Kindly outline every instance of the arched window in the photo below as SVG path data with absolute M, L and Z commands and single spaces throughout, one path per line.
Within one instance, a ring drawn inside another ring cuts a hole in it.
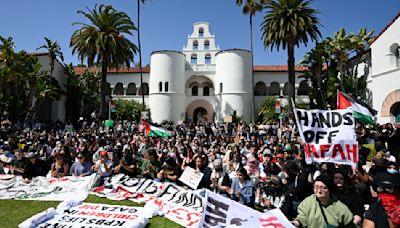
M 223 91 L 223 83 L 220 83 L 220 93 L 224 92 Z
M 136 87 L 135 83 L 129 83 L 128 86 L 126 94 L 129 95 L 136 95 Z
M 289 94 L 288 82 L 287 81 L 284 85 L 283 90 L 283 95 L 286 96 Z
M 165 82 L 165 92 L 168 92 L 169 88 L 169 83 L 167 82 Z
M 204 45 L 204 49 L 207 50 L 209 49 L 209 40 L 205 40 Z
M 400 67 L 400 48 L 399 44 L 395 43 L 390 46 L 390 48 L 391 66 L 396 67 Z
M 208 86 L 204 86 L 203 89 L 203 96 L 209 96 L 210 92 L 210 87 Z
M 193 86 L 192 89 L 192 96 L 198 96 L 198 86 Z
M 257 82 L 254 89 L 254 96 L 266 96 L 267 94 L 267 90 L 266 86 L 264 82 Z
M 148 83 L 143 83 L 141 87 L 139 89 L 139 95 L 147 95 L 149 94 L 149 90 Z
M 197 55 L 196 54 L 192 54 L 191 57 L 191 64 L 197 64 Z
M 299 96 L 302 95 L 306 96 L 309 95 L 309 88 L 308 81 L 306 80 L 304 80 L 299 83 L 298 94 Z
M 204 37 L 204 30 L 201 26 L 199 29 L 199 37 Z
M 280 94 L 280 84 L 277 82 L 271 82 L 270 86 L 269 95 L 272 96 L 279 96 Z
M 115 86 L 114 91 L 114 95 L 124 95 L 124 89 L 122 83 L 117 83 Z
M 199 41 L 195 40 L 193 42 L 193 50 L 198 50 L 198 42 Z
M 159 92 L 162 92 L 162 82 L 159 82 Z
M 105 91 L 107 96 L 110 96 L 111 94 L 111 87 L 109 83 L 107 83 L 106 86 L 106 90 Z
M 207 53 L 205 56 L 205 64 L 211 64 L 211 55 Z

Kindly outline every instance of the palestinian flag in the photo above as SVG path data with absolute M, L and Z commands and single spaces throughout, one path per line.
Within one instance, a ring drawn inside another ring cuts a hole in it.
M 337 108 L 339 109 L 343 109 L 350 108 L 353 112 L 355 119 L 362 123 L 367 124 L 375 125 L 373 118 L 377 113 L 377 111 L 373 109 L 364 103 L 353 98 L 347 94 L 340 91 L 338 93 Z
M 152 125 L 146 121 L 144 120 L 143 119 L 143 124 L 146 137 L 147 136 L 156 136 L 165 137 L 169 137 L 171 132 L 166 129 Z

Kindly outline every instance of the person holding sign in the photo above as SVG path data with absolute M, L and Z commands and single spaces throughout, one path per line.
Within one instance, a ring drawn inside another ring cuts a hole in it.
M 334 197 L 332 193 L 334 189 L 334 184 L 332 178 L 328 176 L 324 175 L 319 175 L 315 181 L 314 186 L 314 194 L 308 197 L 301 202 L 298 208 L 298 215 L 296 219 L 291 223 L 297 227 L 319 228 L 322 227 L 355 227 L 355 224 L 353 222 L 353 215 L 346 205 L 345 205 Z

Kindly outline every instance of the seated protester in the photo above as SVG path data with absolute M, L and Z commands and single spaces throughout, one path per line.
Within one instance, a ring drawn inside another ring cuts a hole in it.
M 355 227 L 355 224 L 353 222 L 353 215 L 346 205 L 341 202 L 335 198 L 332 194 L 334 190 L 334 184 L 332 178 L 325 175 L 321 175 L 316 178 L 314 185 L 314 194 L 306 198 L 302 201 L 298 207 L 298 214 L 296 219 L 291 223 L 297 227 L 308 227 L 312 228 L 329 227 Z
M 12 174 L 17 175 L 22 175 L 24 172 L 24 168 L 28 158 L 24 157 L 23 153 L 20 149 L 16 149 L 14 152 L 16 157 L 11 163 L 10 169 Z
M 293 216 L 292 209 L 292 201 L 290 195 L 286 192 L 284 191 L 282 183 L 278 176 L 272 176 L 267 182 L 265 187 L 261 188 L 262 193 L 261 198 L 261 205 L 264 209 L 264 211 L 277 208 L 281 210 L 285 215 L 286 217 L 290 218 Z
M 69 172 L 69 166 L 67 162 L 66 162 L 64 157 L 60 154 L 58 156 L 57 154 L 56 160 L 51 166 L 51 176 L 54 177 L 62 177 L 66 176 Z
M 200 157 L 196 157 L 195 162 L 195 166 L 194 168 L 196 172 L 204 173 L 201 180 L 197 188 L 198 189 L 200 189 L 205 188 L 210 189 L 211 183 L 211 169 L 207 166 L 205 164 L 202 157 L 198 156 Z
M 373 189 L 377 192 L 378 198 L 375 203 L 370 206 L 369 210 L 365 212 L 365 218 L 363 223 L 363 227 L 369 228 L 378 227 L 400 227 L 400 178 L 399 174 L 392 174 L 387 172 L 385 173 L 378 173 L 375 178 L 373 184 Z
M 29 152 L 26 156 L 28 160 L 25 165 L 24 170 L 23 176 L 25 184 L 26 183 L 30 183 L 33 177 L 42 176 L 46 176 L 47 173 L 49 169 L 48 166 L 45 161 L 39 159 L 35 153 L 36 152 Z
M 70 175 L 75 176 L 87 176 L 92 174 L 93 173 L 92 166 L 90 162 L 86 160 L 87 156 L 86 158 L 82 153 L 78 153 L 76 159 L 77 157 L 77 161 L 75 161 L 72 165 L 70 169 Z
M 211 190 L 217 193 L 224 195 L 228 195 L 227 189 L 231 187 L 231 181 L 228 174 L 223 168 L 222 161 L 218 159 L 214 161 L 213 169 L 211 175 L 211 187 L 210 185 Z
M 162 168 L 160 172 L 157 173 L 157 180 L 161 182 L 172 182 L 177 183 L 182 171 L 181 170 L 181 169 L 177 164 L 174 158 L 170 157 L 167 157 L 165 163 Z
M 143 161 L 141 166 L 142 176 L 148 179 L 153 179 L 157 177 L 157 173 L 160 171 L 161 167 L 161 161 L 160 163 L 157 159 L 158 156 L 157 153 L 154 148 L 149 148 L 146 153 L 147 153 L 147 159 L 149 160 L 145 160 Z
M 255 198 L 255 188 L 254 184 L 250 179 L 245 168 L 241 167 L 237 172 L 237 178 L 234 178 L 232 182 L 232 186 L 231 188 L 227 188 L 227 192 L 231 195 L 231 198 L 247 206 L 254 208 Z
M 109 159 L 107 151 L 103 151 L 99 153 L 100 157 L 100 160 L 96 161 L 92 168 L 94 172 L 95 172 L 98 174 L 99 178 L 96 182 L 94 186 L 99 186 L 103 184 L 104 182 L 104 178 L 109 177 L 112 175 L 112 160 Z
M 134 159 L 129 149 L 125 149 L 123 152 L 123 156 L 119 161 L 118 165 L 114 168 L 114 173 L 117 174 L 122 173 L 127 175 L 131 177 L 135 177 L 140 173 L 138 170 L 136 159 Z
M 362 218 L 364 213 L 364 206 L 361 198 L 355 190 L 354 186 L 351 185 L 349 177 L 342 169 L 335 169 L 332 173 L 334 183 L 335 187 L 334 190 L 335 190 L 334 194 L 338 200 L 339 200 L 347 206 L 353 214 L 353 223 L 357 224 L 361 223 Z

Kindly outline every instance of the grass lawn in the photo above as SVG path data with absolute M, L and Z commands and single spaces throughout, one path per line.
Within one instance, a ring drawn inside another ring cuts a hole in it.
M 0 228 L 13 228 L 18 227 L 18 225 L 33 215 L 43 211 L 48 208 L 52 207 L 56 207 L 61 202 L 51 201 L 39 201 L 17 200 L 0 200 Z M 108 204 L 115 205 L 138 206 L 143 206 L 128 200 L 120 201 L 114 201 L 92 195 L 89 195 L 85 202 L 96 203 Z M 183 227 L 178 224 L 167 219 L 162 217 L 157 216 L 150 219 L 149 223 L 146 227 L 153 228 L 162 228 Z

